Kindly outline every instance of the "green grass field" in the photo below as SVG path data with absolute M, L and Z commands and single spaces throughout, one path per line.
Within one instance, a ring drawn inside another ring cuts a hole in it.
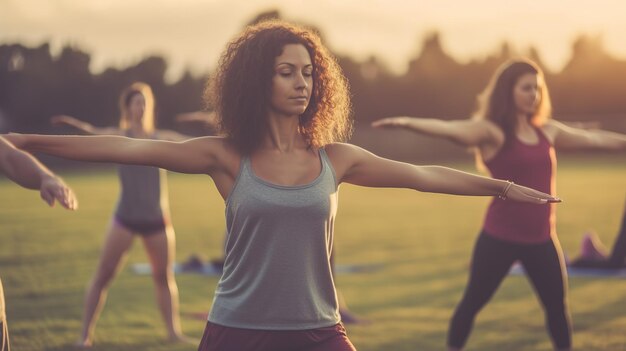
M 339 213 L 335 229 L 337 260 L 340 264 L 383 263 L 383 269 L 369 273 L 338 276 L 337 284 L 352 310 L 373 323 L 348 327 L 349 336 L 359 350 L 444 350 L 447 322 L 466 284 L 469 259 L 488 199 L 427 194 L 404 190 L 367 189 L 341 185 Z M 0 275 L 4 283 L 13 350 L 68 350 L 79 335 L 84 289 L 95 269 L 103 236 L 117 197 L 118 188 L 115 172 L 91 172 L 62 174 L 81 199 L 79 212 L 48 209 L 35 192 L 25 190 L 0 179 Z M 611 244 L 619 226 L 626 193 L 626 163 L 623 157 L 561 159 L 558 180 L 558 193 L 565 201 L 558 206 L 558 231 L 563 248 L 570 257 L 576 256 L 583 231 L 595 228 L 605 243 Z M 165 330 L 156 307 L 150 276 L 136 276 L 125 267 L 113 283 L 96 332 L 96 350 L 195 350 L 198 345 L 169 345 L 164 343 Z M 551 350 L 551 345 L 545 331 L 542 310 L 525 277 L 508 277 L 492 301 L 479 315 L 467 350 Z M 626 350 L 626 279 L 570 278 L 569 298 L 574 325 L 574 343 L 577 350 Z M 224 206 L 209 177 L 170 174 L 169 185 L 173 221 L 177 235 L 177 256 L 180 261 L 193 253 L 211 259 L 220 256 L 224 226 Z M 180 292 L 183 329 L 187 334 L 200 338 L 205 322 L 186 315 L 209 310 L 217 278 L 181 274 L 177 278 Z M 138 240 L 129 257 L 128 263 L 148 261 Z

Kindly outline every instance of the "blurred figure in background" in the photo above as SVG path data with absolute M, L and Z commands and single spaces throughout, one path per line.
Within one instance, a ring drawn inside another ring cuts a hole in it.
M 613 270 L 626 268 L 626 201 L 625 203 L 622 218 L 621 226 L 610 253 L 608 251 L 595 232 L 591 231 L 584 235 L 581 245 L 581 255 L 569 264 L 571 267 L 582 268 L 610 269 Z
M 180 322 L 178 290 L 173 271 L 173 266 L 175 259 L 175 233 L 170 220 L 166 176 L 166 172 L 160 168 L 134 165 L 120 165 L 118 169 L 121 192 L 114 214 L 106 234 L 105 241 L 96 272 L 86 292 L 82 331 L 77 344 L 83 347 L 92 347 L 94 340 L 94 332 L 99 315 L 106 301 L 107 290 L 115 275 L 121 268 L 133 241 L 136 236 L 141 238 L 150 261 L 158 306 L 166 325 L 169 340 L 194 342 L 182 333 Z M 154 108 L 155 104 L 152 89 L 145 83 L 137 82 L 126 88 L 120 96 L 119 105 L 121 113 L 119 127 L 97 127 L 69 116 L 54 116 L 51 121 L 57 125 L 69 125 L 89 135 L 117 135 L 140 139 L 150 139 L 176 141 L 188 139 L 189 137 L 170 130 L 160 130 L 155 128 Z
M 494 178 L 507 180 L 551 194 L 555 193 L 556 158 L 555 149 L 626 151 L 626 135 L 599 130 L 572 128 L 551 119 L 551 103 L 543 73 L 535 63 L 524 59 L 508 61 L 500 67 L 479 99 L 480 105 L 475 119 L 449 121 L 423 118 L 393 117 L 375 121 L 372 125 L 379 128 L 403 128 L 418 133 L 447 139 L 462 146 L 474 148 L 477 156 Z M 474 249 L 469 280 L 464 295 L 451 320 L 448 336 L 448 350 L 462 350 L 469 336 L 476 316 L 489 301 L 509 271 L 513 263 L 520 260 L 545 310 L 548 330 L 556 350 L 571 350 L 571 325 L 566 297 L 567 280 L 562 251 L 556 234 L 554 206 L 532 206 L 528 204 L 509 202 L 494 197 L 487 212 L 482 230 Z

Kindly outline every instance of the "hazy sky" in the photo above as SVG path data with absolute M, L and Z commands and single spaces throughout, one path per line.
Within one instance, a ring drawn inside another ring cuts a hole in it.
M 581 33 L 602 37 L 605 47 L 615 56 L 626 59 L 626 0 L 550 0 L 517 2 L 501 0 L 307 0 L 25 0 L 0 0 L 0 43 L 20 42 L 30 46 L 50 41 L 56 53 L 65 44 L 73 44 L 92 54 L 91 69 L 97 72 L 106 66 L 123 66 L 136 63 L 146 54 L 163 55 L 171 65 L 170 77 L 176 77 L 187 66 L 195 72 L 203 72 L 214 66 L 225 43 L 239 31 L 245 23 L 263 10 L 278 9 L 285 18 L 306 22 L 321 28 L 332 50 L 363 60 L 375 54 L 395 72 L 403 73 L 409 58 L 417 55 L 425 35 L 435 30 L 440 31 L 445 50 L 461 61 L 482 57 L 497 50 L 505 39 L 523 54 L 531 44 L 538 49 L 549 69 L 559 70 L 570 56 L 572 41 Z

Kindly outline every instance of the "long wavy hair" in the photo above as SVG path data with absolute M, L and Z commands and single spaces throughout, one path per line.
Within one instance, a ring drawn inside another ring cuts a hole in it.
M 155 120 L 154 113 L 155 107 L 154 96 L 152 90 L 148 84 L 141 82 L 135 82 L 123 90 L 119 99 L 119 107 L 121 112 L 119 125 L 120 129 L 125 130 L 130 127 L 130 113 L 129 106 L 131 101 L 134 96 L 139 94 L 143 96 L 145 100 L 145 105 L 144 114 L 142 120 L 142 125 L 145 132 L 149 134 L 153 133 L 155 129 Z
M 489 120 L 499 126 L 505 134 L 504 146 L 508 145 L 515 136 L 515 132 L 518 123 L 517 110 L 514 99 L 514 87 L 520 77 L 526 74 L 536 74 L 538 79 L 539 101 L 535 112 L 530 118 L 530 124 L 539 127 L 551 118 L 551 101 L 543 72 L 536 63 L 528 59 L 520 58 L 505 62 L 495 72 L 486 88 L 478 97 L 478 108 L 473 118 Z M 477 169 L 486 173 L 487 169 L 479 148 L 474 148 Z
M 521 76 L 529 73 L 537 75 L 538 79 L 539 101 L 534 114 L 529 118 L 532 125 L 539 126 L 543 125 L 551 116 L 551 102 L 548 89 L 545 83 L 544 75 L 541 69 L 533 61 L 523 58 L 509 61 L 501 65 L 491 79 L 487 87 L 478 97 L 478 109 L 475 114 L 476 118 L 483 118 L 493 122 L 503 130 L 508 140 L 514 134 L 517 127 L 517 108 L 514 101 L 513 90 L 515 85 Z
M 275 59 L 282 54 L 285 44 L 301 44 L 306 48 L 311 58 L 313 69 L 312 75 L 313 83 L 309 105 L 300 117 L 299 130 L 310 147 L 318 148 L 333 142 L 346 140 L 352 132 L 351 106 L 347 81 L 335 59 L 322 44 L 320 38 L 312 30 L 278 20 L 271 20 L 247 27 L 243 32 L 229 43 L 220 58 L 217 70 L 208 81 L 204 96 L 209 108 L 215 109 L 219 122 L 221 131 L 235 146 L 242 154 L 248 154 L 258 147 L 267 130 L 267 121 L 272 91 L 272 79 L 275 73 Z

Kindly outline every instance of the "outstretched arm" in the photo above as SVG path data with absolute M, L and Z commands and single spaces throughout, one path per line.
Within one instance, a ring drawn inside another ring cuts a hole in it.
M 196 137 L 184 134 L 171 130 L 159 129 L 156 133 L 156 138 L 160 140 L 173 141 L 182 141 L 195 138 Z
M 414 132 L 436 137 L 445 138 L 460 145 L 469 147 L 473 146 L 477 146 L 488 143 L 496 143 L 499 130 L 492 124 L 484 120 L 455 120 L 449 121 L 437 119 L 408 117 L 391 117 L 378 120 L 373 122 L 372 126 L 376 128 L 403 128 Z
M 550 119 L 545 128 L 547 134 L 552 136 L 555 148 L 573 150 L 593 150 L 622 151 L 626 150 L 626 135 L 608 131 L 596 129 L 586 129 L 574 128 Z
M 76 198 L 72 190 L 64 183 L 62 179 L 54 175 L 51 171 L 29 154 L 16 148 L 6 140 L 0 137 L 0 171 L 6 174 L 9 179 L 26 188 L 31 189 L 39 189 L 42 199 L 52 207 L 57 200 L 63 206 L 68 209 L 76 209 L 78 205 Z
M 533 189 L 513 184 L 509 182 L 476 175 L 440 166 L 416 166 L 379 157 L 359 147 L 347 144 L 333 144 L 326 148 L 335 169 L 339 182 L 345 182 L 357 185 L 372 187 L 384 187 L 407 188 L 427 192 L 461 195 L 482 196 L 499 196 L 513 200 L 541 204 L 549 202 L 559 202 L 559 199 Z
M 5 135 L 16 147 L 30 151 L 35 151 L 81 161 L 107 162 L 153 166 L 183 173 L 209 173 L 216 165 L 217 154 L 222 143 L 221 138 L 211 137 L 194 138 L 184 142 L 175 142 L 145 139 L 136 139 L 119 136 L 63 136 L 15 134 Z
M 67 125 L 77 129 L 87 134 L 94 135 L 121 135 L 119 128 L 109 127 L 96 127 L 89 123 L 80 120 L 70 116 L 64 115 L 56 115 L 51 118 L 51 123 L 54 125 Z

